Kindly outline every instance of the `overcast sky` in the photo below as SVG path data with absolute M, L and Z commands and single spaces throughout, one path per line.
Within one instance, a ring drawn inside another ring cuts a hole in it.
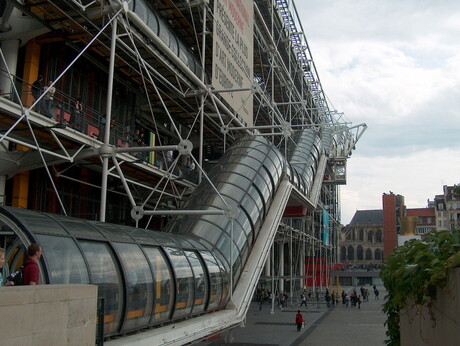
M 342 214 L 342 223 L 348 225 L 356 210 L 381 209 L 382 194 L 389 191 L 403 195 L 407 208 L 422 208 L 427 206 L 427 199 L 433 200 L 434 196 L 442 193 L 442 186 L 460 183 L 460 0 L 297 0 L 296 5 L 322 85 L 332 108 L 345 113 L 345 117 L 355 125 L 363 122 L 369 125 L 347 164 L 347 185 L 341 188 Z

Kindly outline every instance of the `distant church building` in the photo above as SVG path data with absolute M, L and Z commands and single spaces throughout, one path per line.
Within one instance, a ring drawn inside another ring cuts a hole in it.
M 343 228 L 340 234 L 340 262 L 344 264 L 382 264 L 384 244 L 383 241 L 383 210 L 357 210 L 349 225 Z

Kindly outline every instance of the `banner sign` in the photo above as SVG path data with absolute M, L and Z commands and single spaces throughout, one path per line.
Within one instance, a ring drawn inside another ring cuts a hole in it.
M 215 90 L 221 91 L 220 94 L 225 101 L 231 106 L 240 120 L 248 126 L 253 126 L 253 96 L 252 91 L 231 91 L 232 89 L 251 88 L 253 83 L 253 0 L 216 0 L 214 3 L 214 11 L 212 77 L 212 85 Z

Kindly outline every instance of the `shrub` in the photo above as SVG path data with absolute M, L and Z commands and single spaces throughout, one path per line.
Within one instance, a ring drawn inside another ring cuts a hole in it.
M 436 290 L 445 286 L 447 282 L 447 275 L 450 268 L 460 266 L 460 230 L 452 231 L 431 232 L 421 240 L 412 239 L 403 246 L 397 247 L 385 261 L 380 275 L 388 292 L 383 310 L 388 315 L 385 323 L 387 330 L 386 334 L 388 338 L 385 342 L 389 345 L 400 345 L 400 331 L 399 318 L 400 312 L 406 305 L 408 298 L 412 298 L 417 305 L 426 305 L 430 312 L 432 302 L 436 297 Z

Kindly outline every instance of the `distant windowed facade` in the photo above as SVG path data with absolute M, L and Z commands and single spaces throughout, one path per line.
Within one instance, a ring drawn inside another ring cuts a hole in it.
M 450 230 L 460 229 L 460 208 L 459 197 L 455 195 L 454 190 L 458 185 L 449 186 L 445 185 L 443 187 L 443 194 L 436 195 L 434 199 L 434 203 L 436 210 L 436 223 L 435 221 L 437 231 Z
M 383 240 L 383 214 L 382 210 L 362 210 L 356 212 L 350 224 L 343 228 L 340 235 L 340 261 L 344 264 L 364 265 L 373 264 L 382 264 Z

